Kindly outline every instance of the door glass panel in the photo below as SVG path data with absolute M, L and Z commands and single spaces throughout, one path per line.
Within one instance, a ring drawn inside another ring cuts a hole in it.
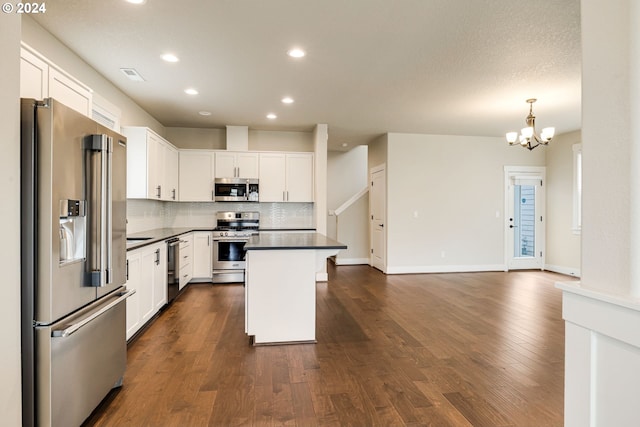
M 240 261 L 244 260 L 245 255 L 244 246 L 247 242 L 229 241 L 218 241 L 218 261 Z
M 533 185 L 514 185 L 514 258 L 535 257 L 535 229 L 536 225 L 535 216 L 535 195 L 536 187 Z

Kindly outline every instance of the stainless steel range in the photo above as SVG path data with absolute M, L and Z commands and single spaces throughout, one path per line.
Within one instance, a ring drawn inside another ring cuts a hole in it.
M 217 212 L 216 217 L 216 227 L 213 233 L 213 283 L 227 283 L 244 282 L 245 278 L 245 253 L 244 246 L 252 235 L 257 234 L 259 229 L 259 212 Z

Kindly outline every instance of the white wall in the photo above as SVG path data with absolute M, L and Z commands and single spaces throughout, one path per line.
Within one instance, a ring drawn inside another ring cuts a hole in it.
M 581 284 L 559 284 L 563 292 L 563 317 L 566 321 L 565 336 L 565 426 L 640 426 L 640 413 L 637 407 L 637 397 L 640 393 L 640 301 L 640 199 L 640 125 L 637 118 L 640 113 L 640 3 L 635 0 L 610 0 L 606 2 L 583 0 L 581 4 L 583 64 L 582 83 L 582 120 L 583 186 Z
M 485 137 L 425 135 L 390 133 L 388 137 L 387 158 L 387 222 L 385 226 L 387 234 L 387 272 L 392 273 L 451 271 L 499 270 L 504 269 L 504 165 L 544 166 L 544 152 L 540 150 L 529 151 L 518 147 L 509 147 L 503 138 Z
M 3 202 L 0 206 L 0 216 L 3 226 L 3 244 L 0 248 L 0 268 L 2 272 L 2 298 L 0 298 L 0 323 L 5 331 L 0 348 L 0 410 L 1 424 L 9 426 L 20 426 L 21 422 L 20 301 L 20 163 L 20 118 L 19 103 L 20 37 L 21 27 L 20 14 L 2 14 L 0 29 L 0 76 L 0 94 L 0 137 L 2 149 L 0 160 L 0 198 Z
M 368 187 L 368 146 L 358 146 L 346 152 L 338 151 L 329 151 L 328 156 L 328 166 L 327 203 L 329 211 L 334 211 L 356 194 Z M 369 249 L 368 213 L 369 209 L 367 193 L 359 199 L 338 218 L 332 215 L 328 216 L 328 235 L 347 245 L 348 249 L 339 252 L 335 259 L 338 265 L 348 263 L 368 263 Z M 339 230 L 335 228 L 337 221 L 339 225 Z
M 309 152 L 313 151 L 313 132 L 289 132 L 279 131 L 249 130 L 248 141 L 249 151 L 278 151 Z M 226 129 L 202 128 L 167 127 L 165 134 L 166 139 L 179 148 L 188 149 L 226 149 Z
M 359 146 L 345 152 L 339 151 L 332 151 L 328 152 L 328 164 L 327 168 L 328 176 L 328 187 L 327 202 L 329 210 L 336 209 L 355 194 L 367 187 L 368 179 L 368 169 L 367 164 L 368 146 Z
M 166 127 L 165 138 L 178 148 L 189 149 L 200 149 L 217 150 L 226 148 L 226 129 L 220 129 L 194 128 L 176 127 Z
M 576 131 L 556 136 L 548 146 L 543 148 L 546 153 L 546 246 L 545 269 L 576 276 L 580 276 L 580 249 L 581 239 L 579 234 L 574 233 L 573 226 L 573 181 L 574 177 L 573 164 L 573 145 L 581 143 L 581 131 Z
M 605 3 L 582 1 L 583 75 L 582 108 L 583 166 L 582 286 L 626 294 L 630 288 L 630 194 L 630 135 L 631 131 L 629 57 L 631 36 L 629 32 L 629 2 L 618 0 Z

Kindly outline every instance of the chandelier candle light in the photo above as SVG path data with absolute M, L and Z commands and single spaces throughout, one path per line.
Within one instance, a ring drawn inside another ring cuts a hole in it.
M 532 111 L 533 104 L 537 99 L 533 98 L 525 100 L 530 104 L 530 111 L 525 121 L 528 127 L 521 128 L 521 132 L 519 137 L 517 132 L 508 132 L 506 135 L 506 139 L 510 146 L 515 145 L 517 140 L 522 147 L 532 150 L 540 145 L 547 145 L 553 137 L 556 129 L 552 127 L 543 128 L 541 134 L 538 136 L 535 130 L 535 117 Z

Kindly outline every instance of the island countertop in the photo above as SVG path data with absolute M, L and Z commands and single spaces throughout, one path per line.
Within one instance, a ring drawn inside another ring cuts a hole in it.
M 312 232 L 295 233 L 262 233 L 251 237 L 244 247 L 245 250 L 289 250 L 294 249 L 298 250 L 313 249 L 346 249 L 347 246 L 320 233 Z

